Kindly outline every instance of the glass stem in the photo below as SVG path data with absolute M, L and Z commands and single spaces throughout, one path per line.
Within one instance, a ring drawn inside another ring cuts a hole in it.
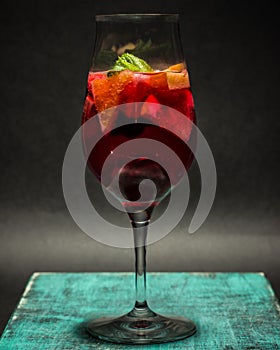
M 146 241 L 148 225 L 149 222 L 141 224 L 133 222 L 133 229 L 135 249 L 135 285 L 136 297 L 135 308 L 143 308 L 147 307 L 146 296 Z
M 129 215 L 133 229 L 134 240 L 135 250 L 135 285 L 136 299 L 134 309 L 130 312 L 130 316 L 137 317 L 143 317 L 154 316 L 155 314 L 149 309 L 146 298 L 146 242 L 148 227 L 150 221 L 151 211 L 144 211 L 142 212 L 129 214 Z

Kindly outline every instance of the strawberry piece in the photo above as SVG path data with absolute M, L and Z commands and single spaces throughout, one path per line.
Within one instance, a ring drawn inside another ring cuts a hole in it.
M 191 91 L 188 89 L 181 89 L 177 90 L 159 90 L 155 92 L 155 95 L 161 104 L 169 106 L 177 110 L 186 115 L 189 119 L 193 121 L 194 119 L 194 103 Z
M 87 87 L 87 95 L 84 102 L 82 118 L 82 123 L 84 123 L 89 119 L 94 116 L 97 112 L 95 105 L 94 96 L 93 97 L 92 85 L 93 81 L 97 79 L 104 79 L 105 77 L 104 73 L 99 73 L 89 72 L 88 76 Z
M 133 102 L 139 102 L 137 101 L 139 98 L 137 92 L 137 84 L 135 80 L 134 80 L 125 85 L 124 87 L 120 93 L 119 96 L 119 103 L 121 104 Z
M 122 104 L 132 103 L 145 101 L 146 97 L 148 96 L 150 87 L 148 83 L 148 76 L 141 74 L 134 73 L 133 76 L 133 80 L 123 87 L 122 91 L 120 92 L 119 99 L 119 103 Z M 125 108 L 125 113 L 128 118 L 130 118 L 137 119 L 138 117 L 136 114 L 135 105 L 130 104 L 132 105 L 127 105 Z
M 149 120 L 154 124 L 164 128 L 172 132 L 185 141 L 189 139 L 192 129 L 192 125 L 189 121 L 194 121 L 194 107 L 192 95 L 189 90 L 183 90 L 179 91 L 169 91 L 165 92 L 161 91 L 158 97 L 150 94 L 143 104 L 141 111 L 141 116 Z M 176 110 L 184 114 L 184 116 L 176 111 Z M 166 106 L 172 107 L 170 109 Z M 186 118 L 183 121 L 182 118 Z
M 148 91 L 149 87 L 149 76 L 144 74 L 138 73 L 134 73 L 133 75 L 133 79 L 130 83 L 126 85 L 120 93 L 120 103 L 141 102 L 145 100 L 149 93 Z
M 140 113 L 142 118 L 143 117 L 149 119 L 155 123 L 155 124 L 159 124 L 159 119 L 158 115 L 160 111 L 161 107 L 157 98 L 153 95 L 149 95 L 148 97 L 143 104 Z
M 186 116 L 186 120 L 182 123 L 182 116 L 177 113 L 173 109 L 168 109 L 168 116 L 162 116 L 162 120 L 168 124 L 162 125 L 171 131 L 179 135 L 185 141 L 189 139 L 192 129 L 192 124 L 188 121 L 194 122 L 195 115 L 194 110 L 194 104 L 192 94 L 189 89 L 184 89 L 180 90 L 174 90 L 167 93 L 161 91 L 159 101 L 163 101 L 163 103 L 176 110 L 177 110 Z

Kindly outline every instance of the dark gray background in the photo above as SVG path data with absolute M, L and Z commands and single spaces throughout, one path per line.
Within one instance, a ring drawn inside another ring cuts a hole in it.
M 37 271 L 133 271 L 133 251 L 104 246 L 87 237 L 73 222 L 64 204 L 61 185 L 61 170 L 64 154 L 71 137 L 79 126 L 87 74 L 91 59 L 95 34 L 94 17 L 95 13 L 126 12 L 159 12 L 180 13 L 181 31 L 185 54 L 190 71 L 199 124 L 213 151 L 218 171 L 218 184 L 216 200 L 209 218 L 194 236 L 189 236 L 185 231 L 198 199 L 199 187 L 199 171 L 194 165 L 191 172 L 192 196 L 189 211 L 174 231 L 159 242 L 150 246 L 148 254 L 148 270 L 153 271 L 265 271 L 276 292 L 280 295 L 279 258 L 279 66 L 279 36 L 277 12 L 272 2 L 183 0 L 161 1 L 118 1 L 26 1 L 2 1 L 0 18 L 1 28 L 1 144 L 0 281 L 0 332 L 6 323 L 31 273 Z M 110 212 L 110 208 L 103 203 L 101 194 L 97 192 L 96 201 L 104 211 Z

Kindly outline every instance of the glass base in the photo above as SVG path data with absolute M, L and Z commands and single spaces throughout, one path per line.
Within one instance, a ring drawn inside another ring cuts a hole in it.
M 161 343 L 179 340 L 183 339 L 192 335 L 196 332 L 196 326 L 191 320 L 180 318 L 165 317 L 155 313 L 148 309 L 140 315 L 135 309 L 129 313 L 117 318 L 100 318 L 89 323 L 88 326 L 88 330 L 91 335 L 103 340 L 116 343 L 137 344 Z

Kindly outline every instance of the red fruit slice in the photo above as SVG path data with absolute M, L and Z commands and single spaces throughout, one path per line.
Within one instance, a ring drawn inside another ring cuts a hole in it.
M 94 80 L 99 79 L 104 79 L 105 75 L 101 73 L 99 73 L 89 72 L 88 76 L 87 87 L 87 95 L 84 102 L 82 119 L 82 123 L 86 123 L 85 122 L 96 114 L 97 114 L 97 110 L 96 110 L 94 98 L 92 90 L 92 84 Z
M 140 111 L 141 116 L 151 120 L 155 124 L 159 125 L 160 122 L 158 114 L 159 114 L 161 107 L 157 98 L 153 95 L 149 95 L 148 97 L 143 104 L 141 108 L 141 113 Z
M 150 95 L 145 101 L 141 109 L 141 116 L 149 120 L 154 124 L 164 128 L 172 132 L 178 136 L 185 141 L 189 139 L 192 129 L 192 122 L 194 118 L 193 103 L 191 103 L 192 98 L 191 92 L 187 90 L 188 98 L 191 99 L 189 102 L 185 94 L 185 111 L 184 115 L 181 113 L 177 112 L 175 107 L 169 108 L 165 105 L 161 105 L 159 100 L 153 95 Z
M 132 81 L 125 85 L 123 87 L 119 94 L 119 104 L 129 103 L 134 102 L 139 102 L 139 94 L 137 94 L 137 83 L 135 77 L 136 76 L 134 76 Z

